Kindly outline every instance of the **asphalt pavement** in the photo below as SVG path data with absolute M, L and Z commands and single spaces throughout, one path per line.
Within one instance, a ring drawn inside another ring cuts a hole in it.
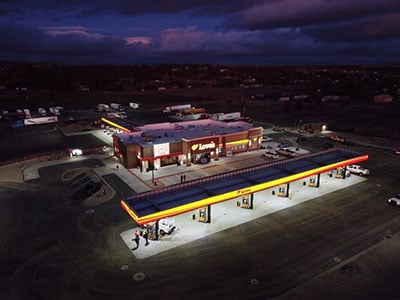
M 372 147 L 365 141 L 353 139 L 352 150 L 369 152 L 370 159 L 363 164 L 372 170 L 371 175 L 365 178 L 353 176 L 343 181 L 324 176 L 322 189 L 311 189 L 302 185 L 294 187 L 296 192 L 291 199 L 272 197 L 272 193 L 256 194 L 254 211 L 237 207 L 235 201 L 228 201 L 213 209 L 215 220 L 210 224 L 204 224 L 192 219 L 191 214 L 176 218 L 177 231 L 159 241 L 150 241 L 150 245 L 145 248 L 143 238 L 138 252 L 130 251 L 132 241 L 127 238 L 137 226 L 120 207 L 119 199 L 128 195 L 177 183 L 184 172 L 189 180 L 263 162 L 262 153 L 247 153 L 201 166 L 166 168 L 155 172 L 161 186 L 153 187 L 150 174 L 116 167 L 118 163 L 109 152 L 89 157 L 66 157 L 61 160 L 34 162 L 16 165 L 24 174 L 25 182 L 2 180 L 0 188 L 1 210 L 0 267 L 1 297 L 8 299 L 133 299 L 142 298 L 167 299 L 322 299 L 394 299 L 400 295 L 398 281 L 400 270 L 398 255 L 399 210 L 388 205 L 386 199 L 398 190 L 400 171 L 399 157 L 390 152 L 392 145 L 384 148 Z M 115 192 L 104 199 L 87 204 L 73 201 L 74 192 L 64 175 L 83 168 L 91 170 Z M 317 137 L 308 137 L 302 144 L 306 150 L 322 149 Z M 277 133 L 274 140 L 288 139 L 294 143 L 295 133 Z M 338 190 L 328 185 L 347 184 Z M 304 193 L 314 196 L 307 199 Z

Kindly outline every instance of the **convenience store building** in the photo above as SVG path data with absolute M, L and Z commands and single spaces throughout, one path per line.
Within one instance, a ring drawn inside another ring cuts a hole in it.
M 153 170 L 172 164 L 189 166 L 193 164 L 209 163 L 213 160 L 217 160 L 222 156 L 231 156 L 239 153 L 248 151 L 259 150 L 261 145 L 263 129 L 262 127 L 254 127 L 249 123 L 240 121 L 227 123 L 214 120 L 206 119 L 200 120 L 172 123 L 168 122 L 164 123 L 150 124 L 137 127 L 138 132 L 115 134 L 113 138 L 114 154 L 118 157 L 122 165 L 128 168 L 139 168 L 143 171 Z

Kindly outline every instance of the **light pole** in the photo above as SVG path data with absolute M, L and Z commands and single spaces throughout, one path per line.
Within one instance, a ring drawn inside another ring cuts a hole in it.
M 157 182 L 154 177 L 155 177 L 154 174 L 155 169 L 154 166 L 153 166 L 151 170 L 152 172 L 152 184 L 153 182 L 154 186 L 157 186 Z

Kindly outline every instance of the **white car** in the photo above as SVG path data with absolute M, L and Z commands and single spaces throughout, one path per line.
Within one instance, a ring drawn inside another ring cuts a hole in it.
M 297 156 L 296 152 L 285 148 L 279 148 L 281 149 L 277 149 L 276 152 L 281 155 L 289 157 L 293 157 Z
M 400 194 L 397 195 L 392 197 L 388 199 L 388 202 L 393 205 L 398 207 L 399 205 L 400 207 Z
M 362 176 L 368 175 L 370 174 L 370 170 L 362 167 L 359 165 L 349 165 L 348 167 L 347 165 L 347 170 L 354 174 L 356 174 Z
M 269 158 L 273 159 L 277 159 L 279 158 L 278 154 L 274 151 L 267 151 L 263 153 L 263 156 Z
M 270 137 L 265 135 L 263 135 L 263 137 L 262 141 L 265 142 L 270 142 L 274 140 Z

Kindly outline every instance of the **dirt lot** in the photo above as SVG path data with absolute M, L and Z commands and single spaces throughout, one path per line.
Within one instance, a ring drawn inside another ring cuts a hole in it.
M 253 96 L 258 94 L 273 95 L 288 91 L 291 87 L 275 86 L 260 88 L 214 88 L 192 89 L 172 89 L 160 92 L 156 91 L 127 93 L 110 92 L 86 93 L 54 93 L 47 91 L 24 94 L 14 92 L 0 94 L 0 101 L 1 109 L 8 109 L 11 113 L 17 108 L 29 108 L 34 111 L 38 107 L 48 107 L 52 105 L 58 105 L 70 109 L 94 109 L 98 103 L 118 102 L 127 107 L 130 101 L 140 103 L 142 110 L 160 110 L 163 106 L 182 103 L 189 103 L 196 107 L 204 107 L 208 113 L 227 112 L 239 112 L 256 120 L 281 126 L 291 126 L 296 127 L 301 123 L 326 122 L 331 130 L 374 136 L 400 139 L 400 125 L 397 112 L 400 111 L 400 103 L 395 102 L 374 104 L 371 99 L 361 99 L 338 102 L 305 101 L 300 104 L 280 102 L 271 96 L 262 98 Z

